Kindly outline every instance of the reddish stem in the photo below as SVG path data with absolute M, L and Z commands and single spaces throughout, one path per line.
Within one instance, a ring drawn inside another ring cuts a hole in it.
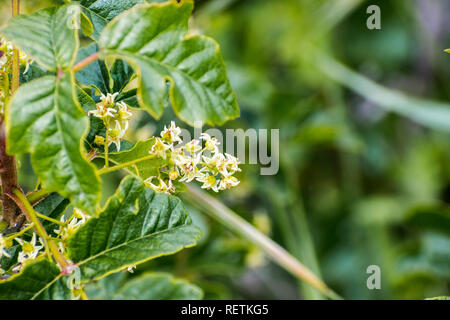
M 72 69 L 73 72 L 76 72 L 80 70 L 85 67 L 99 58 L 99 53 L 97 52 L 89 56 L 75 65 Z

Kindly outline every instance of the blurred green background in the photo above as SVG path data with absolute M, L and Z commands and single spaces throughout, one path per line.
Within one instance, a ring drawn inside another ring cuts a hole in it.
M 192 26 L 194 30 L 212 37 L 219 42 L 241 109 L 241 117 L 226 124 L 223 128 L 280 128 L 280 172 L 274 176 L 260 176 L 258 165 L 244 165 L 239 186 L 218 196 L 223 202 L 276 241 L 323 278 L 326 283 L 346 299 L 421 299 L 449 294 L 450 288 L 450 92 L 450 55 L 443 52 L 450 44 L 450 2 L 446 0 L 386 0 L 382 1 L 340 0 L 197 0 Z M 317 293 L 265 258 L 262 252 L 192 207 L 187 206 L 197 224 L 203 228 L 205 235 L 197 247 L 138 266 L 134 273 L 121 273 L 110 276 L 89 287 L 88 296 L 107 298 L 126 282 L 149 270 L 171 272 L 200 286 L 208 299 L 278 299 L 321 298 Z M 155 134 L 174 117 L 169 109 L 159 122 L 142 113 L 129 140 Z M 381 8 L 381 30 L 368 30 L 366 8 L 375 3 Z M 378 265 L 381 269 L 381 290 L 369 290 L 366 286 L 368 265 Z M 33 188 L 35 182 L 27 158 L 23 156 L 22 163 L 25 170 L 21 180 L 25 187 Z M 50 5 L 51 1 L 24 0 L 21 9 L 28 12 Z M 120 179 L 108 176 L 103 186 L 111 193 Z M 2 1 L 1 25 L 8 19 L 9 1 Z

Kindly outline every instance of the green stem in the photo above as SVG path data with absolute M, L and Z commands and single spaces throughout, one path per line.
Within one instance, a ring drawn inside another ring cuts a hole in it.
M 14 189 L 11 195 L 10 193 L 9 195 L 16 203 L 22 211 L 28 220 L 28 221 L 33 223 L 36 233 L 44 240 L 44 244 L 49 250 L 57 262 L 61 267 L 64 271 L 69 265 L 69 264 L 63 255 L 59 251 L 57 245 L 50 238 L 45 229 L 42 225 L 38 218 L 37 213 L 29 202 L 24 194 L 18 189 Z
M 130 161 L 117 165 L 112 167 L 104 168 L 98 171 L 98 174 L 101 175 L 108 173 L 124 168 L 131 166 L 139 162 L 140 162 L 148 160 L 153 159 L 157 156 L 155 155 L 151 155 L 144 157 L 140 158 Z
M 52 218 L 44 215 L 37 212 L 36 213 L 37 217 L 39 217 L 40 218 L 51 222 L 62 226 L 65 226 L 66 224 L 62 222 Z
M 253 226 L 231 210 L 215 199 L 197 188 L 189 186 L 189 190 L 185 195 L 186 200 L 226 226 L 230 229 L 252 242 L 265 252 L 268 257 L 295 276 L 305 281 L 331 299 L 343 299 L 329 288 L 312 272 L 283 248 L 253 227 Z
M 44 197 L 48 195 L 50 193 L 46 190 L 44 189 L 40 189 L 38 190 L 37 190 L 28 194 L 27 196 L 27 200 L 31 203 L 33 204 L 40 200 Z
M 108 130 L 106 130 L 105 139 L 104 153 L 105 155 L 105 167 L 108 168 L 109 166 L 109 151 L 108 134 Z

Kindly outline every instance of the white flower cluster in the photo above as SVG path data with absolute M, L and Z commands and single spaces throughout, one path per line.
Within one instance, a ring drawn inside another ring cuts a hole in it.
M 18 237 L 12 237 L 8 238 L 6 237 L 0 236 L 0 257 L 4 256 L 11 259 L 11 256 L 6 249 L 10 248 L 13 244 L 13 239 L 20 244 L 21 250 L 18 255 L 17 263 L 12 269 L 13 272 L 18 272 L 27 261 L 36 259 L 40 252 L 43 247 L 44 249 L 43 241 L 40 237 L 39 240 L 40 245 L 37 244 L 37 236 L 34 232 L 30 241 L 26 241 Z
M 65 225 L 62 225 L 57 229 L 53 231 L 62 239 L 66 239 L 73 234 L 83 225 L 84 225 L 89 217 L 82 211 L 74 207 L 73 214 L 69 219 L 65 220 L 63 215 L 60 220 Z M 59 251 L 63 252 L 64 250 L 61 246 Z
M 205 133 L 200 136 L 200 140 L 193 140 L 180 147 L 175 148 L 175 144 L 183 142 L 180 137 L 181 129 L 173 122 L 161 132 L 161 138 L 156 137 L 154 144 L 149 152 L 159 158 L 168 159 L 168 166 L 164 168 L 167 171 L 160 172 L 158 176 L 150 177 L 144 181 L 148 187 L 158 192 L 171 193 L 175 192 L 174 182 L 176 181 L 188 183 L 195 180 L 203 183 L 202 188 L 217 192 L 221 190 L 229 189 L 239 184 L 239 180 L 233 176 L 236 172 L 241 171 L 238 159 L 232 155 L 220 153 L 218 147 L 219 143 L 216 138 L 212 137 Z M 204 155 L 207 150 L 211 152 L 211 156 Z M 201 145 L 201 140 L 206 144 L 203 148 Z
M 109 146 L 112 142 L 116 145 L 117 151 L 120 151 L 120 142 L 123 138 L 128 127 L 132 114 L 129 110 L 128 106 L 123 102 L 115 102 L 115 99 L 119 93 L 109 94 L 105 95 L 101 94 L 101 101 L 96 106 L 96 110 L 89 111 L 88 114 L 96 117 L 102 119 L 107 131 L 106 132 L 106 138 L 96 135 L 94 143 L 98 145 L 105 145 Z

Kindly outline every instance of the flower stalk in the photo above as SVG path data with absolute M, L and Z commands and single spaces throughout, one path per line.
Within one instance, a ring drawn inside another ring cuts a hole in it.
M 47 233 L 45 229 L 42 225 L 38 217 L 38 213 L 34 210 L 32 206 L 29 202 L 24 194 L 18 189 L 14 189 L 12 193 L 8 195 L 11 199 L 15 201 L 18 206 L 22 211 L 26 217 L 29 222 L 33 223 L 34 229 L 39 236 L 44 240 L 44 244 L 47 251 L 50 251 L 52 255 L 63 271 L 67 269 L 70 265 L 61 252 L 59 252 L 58 247 L 55 243 Z
M 144 157 L 129 161 L 115 166 L 104 168 L 98 171 L 98 174 L 101 175 L 115 171 L 119 170 L 120 169 L 128 167 L 140 162 L 153 159 L 156 158 L 156 155 L 149 155 Z

